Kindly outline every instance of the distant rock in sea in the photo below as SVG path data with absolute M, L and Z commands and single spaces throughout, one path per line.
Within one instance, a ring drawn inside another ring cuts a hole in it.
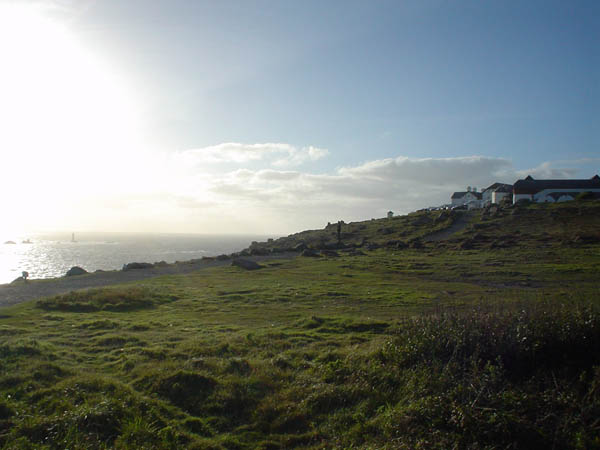
M 89 273 L 86 270 L 78 266 L 75 266 L 73 267 L 67 271 L 66 276 L 76 276 L 85 274 Z
M 12 244 L 10 245 L 15 244 L 17 243 L 11 240 L 7 240 L 9 241 L 5 241 L 4 244 Z

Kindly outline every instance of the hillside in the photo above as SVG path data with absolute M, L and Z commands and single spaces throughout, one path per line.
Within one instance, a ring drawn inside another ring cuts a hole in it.
M 248 251 L 268 253 L 299 247 L 313 248 L 318 256 L 263 261 L 261 270 L 248 271 L 234 266 L 216 267 L 42 299 L 0 309 L 0 356 L 0 447 L 5 448 L 179 448 L 216 449 L 338 448 L 581 449 L 600 448 L 600 300 L 597 288 L 600 277 L 600 202 L 588 201 L 549 205 L 530 205 L 471 213 L 419 212 L 402 217 L 344 224 L 338 242 L 336 225 L 250 246 Z M 437 234 L 458 223 L 456 234 Z
M 455 225 L 459 225 L 456 235 L 450 236 L 447 248 L 458 245 L 480 248 L 498 248 L 523 244 L 537 246 L 572 244 L 599 241 L 600 202 L 596 201 L 577 202 L 553 204 L 532 204 L 510 205 L 501 208 L 495 206 L 480 210 L 465 211 L 455 210 L 420 211 L 403 216 L 348 223 L 342 223 L 339 240 L 337 234 L 337 224 L 328 224 L 324 229 L 304 231 L 267 242 L 255 242 L 245 251 L 251 254 L 262 254 L 308 248 L 317 249 L 342 249 L 359 248 L 363 249 L 420 247 L 429 241 L 428 247 L 437 246 L 438 239 L 429 238 Z

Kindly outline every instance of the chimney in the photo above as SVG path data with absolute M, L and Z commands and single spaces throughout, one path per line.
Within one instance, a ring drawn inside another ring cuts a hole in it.
M 471 186 L 468 186 L 467 188 L 467 192 L 471 192 Z

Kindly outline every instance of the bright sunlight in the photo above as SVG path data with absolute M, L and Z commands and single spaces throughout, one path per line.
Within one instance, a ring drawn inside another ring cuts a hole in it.
M 87 50 L 65 25 L 47 17 L 39 6 L 11 4 L 0 4 L 0 54 L 2 58 L 2 69 L 0 73 L 0 148 L 4 162 L 0 179 L 0 187 L 5 194 L 4 208 L 11 212 L 1 226 L 0 231 L 27 226 L 35 228 L 37 218 L 68 214 L 70 203 L 84 192 L 88 194 L 116 187 L 120 169 L 134 162 L 140 147 L 138 122 L 139 112 L 132 91 L 113 69 Z

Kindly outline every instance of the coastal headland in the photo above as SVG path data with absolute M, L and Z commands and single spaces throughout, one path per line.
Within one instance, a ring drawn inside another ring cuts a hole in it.
M 398 217 L 328 225 L 266 242 L 254 242 L 236 255 L 176 264 L 1 285 L 2 298 L 17 304 L 0 309 L 2 371 L 0 375 L 0 446 L 7 448 L 190 448 L 194 449 L 375 448 L 597 448 L 600 443 L 600 294 L 600 201 L 590 200 L 549 205 L 531 204 L 488 208 L 476 212 L 422 211 Z M 236 258 L 258 262 L 257 266 L 231 265 Z

